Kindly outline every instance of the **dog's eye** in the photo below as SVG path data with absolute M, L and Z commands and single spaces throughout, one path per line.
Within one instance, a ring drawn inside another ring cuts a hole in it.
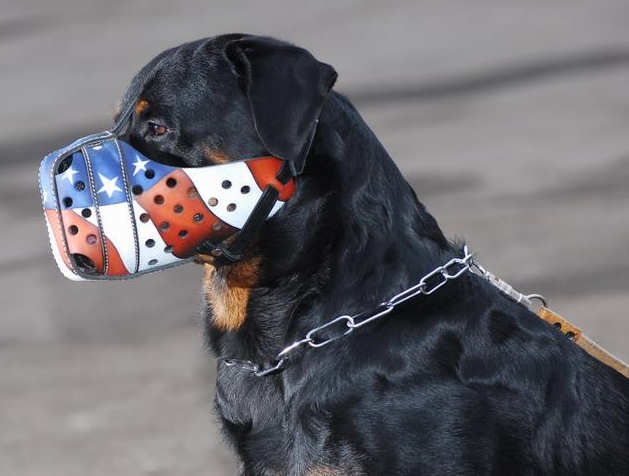
M 148 122 L 148 129 L 151 136 L 160 136 L 166 133 L 168 129 L 164 126 L 160 124 L 153 122 Z

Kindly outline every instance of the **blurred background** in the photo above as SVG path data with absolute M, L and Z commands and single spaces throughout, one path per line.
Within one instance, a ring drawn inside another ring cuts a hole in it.
M 629 3 L 625 0 L 502 0 L 293 2 L 289 1 L 188 2 L 123 0 L 92 2 L 77 0 L 0 0 L 0 87 L 3 113 L 0 117 L 0 219 L 3 225 L 0 259 L 0 473 L 8 475 L 224 475 L 236 472 L 234 460 L 221 441 L 212 409 L 214 360 L 203 351 L 199 312 L 201 267 L 191 265 L 125 282 L 72 283 L 60 275 L 49 251 L 36 184 L 36 167 L 44 154 L 79 136 L 109 127 L 115 104 L 134 73 L 155 54 L 180 42 L 232 31 L 270 34 L 303 45 L 339 71 L 338 89 L 353 100 L 447 234 L 466 238 L 484 265 L 524 291 L 544 293 L 555 308 L 620 357 L 629 360 L 629 250 Z

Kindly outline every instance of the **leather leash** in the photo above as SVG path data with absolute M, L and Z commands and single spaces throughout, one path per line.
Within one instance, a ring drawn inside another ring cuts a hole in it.
M 539 317 L 551 325 L 556 327 L 589 354 L 601 362 L 617 371 L 627 378 L 629 378 L 629 366 L 624 362 L 599 345 L 591 339 L 582 333 L 581 329 L 577 327 L 569 321 L 547 307 L 541 306 L 536 313 Z
M 554 311 L 547 307 L 547 303 L 543 296 L 537 294 L 525 295 L 516 290 L 506 282 L 488 271 L 477 263 L 473 262 L 471 268 L 477 274 L 484 278 L 511 298 L 517 302 L 522 304 L 544 321 L 558 329 L 567 337 L 593 357 L 621 374 L 626 378 L 629 378 L 629 365 L 609 352 L 584 334 L 581 329 Z M 542 305 L 536 305 L 533 301 L 539 301 Z

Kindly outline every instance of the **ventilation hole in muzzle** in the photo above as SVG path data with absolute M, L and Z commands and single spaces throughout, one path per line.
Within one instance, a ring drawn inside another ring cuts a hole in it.
M 227 207 L 227 211 L 230 212 L 231 212 L 235 211 L 237 207 L 235 203 L 230 203 Z
M 85 184 L 84 182 L 79 180 L 74 184 L 74 188 L 78 191 L 82 191 L 85 190 Z
M 172 253 L 173 249 L 174 248 L 170 245 L 168 245 L 164 247 L 164 252 L 167 253 Z
M 188 231 L 184 229 L 179 231 L 178 236 L 183 239 L 183 238 L 187 237 L 188 233 Z
M 220 230 L 222 228 L 222 224 L 218 222 L 214 224 L 213 223 L 212 229 L 216 231 Z
M 140 221 L 143 223 L 147 223 L 149 221 L 150 217 L 147 213 L 142 213 L 140 216 Z
M 154 198 L 154 203 L 159 205 L 163 204 L 165 200 L 163 196 L 161 195 L 156 195 Z
M 66 208 L 70 208 L 72 206 L 73 202 L 72 198 L 70 197 L 64 197 L 63 199 L 63 203 Z
M 156 259 L 152 259 L 148 261 L 148 264 L 152 266 L 157 264 L 158 262 L 158 260 Z
M 555 328 L 560 329 L 562 328 L 562 324 L 559 322 L 555 322 L 553 325 Z
M 196 223 L 198 223 L 202 221 L 204 217 L 202 213 L 197 213 L 193 215 L 193 221 Z
M 154 178 L 155 174 L 155 171 L 152 169 L 147 169 L 144 173 L 144 174 L 147 179 L 150 179 Z
M 177 204 L 173 207 L 173 211 L 178 214 L 183 212 L 183 206 L 181 204 Z
M 187 197 L 191 199 L 195 199 L 198 198 L 199 195 L 197 189 L 193 186 L 191 187 L 189 187 L 186 192 Z
M 78 226 L 74 225 L 70 225 L 68 228 L 68 232 L 72 235 L 74 235 L 78 234 L 79 230 Z
M 143 193 L 143 189 L 142 186 L 138 185 L 134 185 L 132 188 L 132 193 L 135 195 L 139 195 Z
M 89 208 L 85 208 L 81 211 L 81 215 L 85 218 L 89 218 L 90 217 L 92 213 L 90 209 Z
M 213 197 L 208 200 L 208 204 L 211 206 L 216 206 L 218 203 L 218 199 L 214 197 Z
M 223 189 L 228 189 L 230 188 L 232 184 L 231 181 L 227 180 L 224 180 L 221 185 Z
M 165 230 L 169 229 L 170 225 L 170 223 L 166 221 L 165 221 L 160 224 L 160 228 L 165 231 Z
M 88 234 L 86 238 L 86 242 L 90 245 L 92 245 L 96 244 L 97 240 L 97 239 L 96 235 L 92 234 Z
M 72 257 L 76 266 L 81 272 L 86 273 L 96 273 L 96 266 L 94 262 L 87 256 L 82 254 L 74 253 Z
M 177 184 L 177 180 L 171 177 L 167 179 L 166 182 L 167 187 L 172 188 L 174 188 Z
M 145 245 L 150 248 L 154 246 L 155 245 L 155 241 L 152 239 L 148 239 L 145 241 Z
M 246 194 L 250 192 L 250 187 L 246 185 L 240 188 L 242 189 L 240 190 L 242 194 Z
M 69 156 L 62 159 L 57 167 L 57 174 L 63 173 L 64 172 L 71 166 L 73 159 L 72 155 Z

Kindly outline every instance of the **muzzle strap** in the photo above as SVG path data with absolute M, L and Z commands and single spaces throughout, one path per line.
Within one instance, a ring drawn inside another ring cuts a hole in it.
M 243 254 L 247 248 L 255 238 L 268 216 L 277 201 L 279 191 L 269 184 L 265 189 L 262 195 L 248 219 L 243 227 L 229 247 L 222 243 L 217 244 L 210 254 L 216 257 L 219 264 L 228 264 L 233 263 L 242 259 Z
M 224 242 L 214 245 L 210 254 L 216 258 L 217 264 L 224 265 L 233 263 L 241 260 L 245 251 L 255 239 L 274 206 L 278 200 L 279 196 L 279 191 L 271 185 L 267 185 L 261 197 L 239 233 L 229 246 L 225 245 Z M 286 184 L 292 177 L 290 169 L 287 162 L 285 160 L 277 175 L 277 180 L 282 184 Z

